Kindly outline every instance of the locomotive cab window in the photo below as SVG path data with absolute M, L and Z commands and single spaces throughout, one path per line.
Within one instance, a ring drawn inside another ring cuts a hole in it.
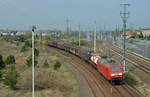
M 118 67 L 111 67 L 110 70 L 111 72 L 116 71 L 121 71 L 121 67 L 117 66 Z

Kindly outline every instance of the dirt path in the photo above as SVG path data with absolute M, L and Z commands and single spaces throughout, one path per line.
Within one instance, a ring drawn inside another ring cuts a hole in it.
M 89 87 L 88 86 L 87 82 L 85 80 L 80 74 L 79 72 L 74 69 L 71 65 L 65 62 L 63 63 L 70 69 L 72 73 L 75 77 L 76 81 L 77 80 L 79 87 L 80 97 L 93 97 L 93 96 Z

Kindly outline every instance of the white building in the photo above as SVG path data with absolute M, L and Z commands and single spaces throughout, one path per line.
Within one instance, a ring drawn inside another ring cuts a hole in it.
M 144 36 L 150 36 L 150 29 L 146 29 L 148 30 L 142 30 L 143 37 Z
M 2 32 L 3 37 L 4 36 L 9 35 L 9 33 L 7 32 Z

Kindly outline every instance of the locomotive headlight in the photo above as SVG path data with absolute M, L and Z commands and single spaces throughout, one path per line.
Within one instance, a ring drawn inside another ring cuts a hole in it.
M 111 74 L 111 76 L 114 76 L 116 74 Z
M 117 74 L 120 75 L 122 75 L 122 73 Z

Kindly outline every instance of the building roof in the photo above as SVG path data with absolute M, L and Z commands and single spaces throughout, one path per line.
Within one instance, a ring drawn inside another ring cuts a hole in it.
M 142 30 L 136 30 L 130 31 L 132 30 L 128 30 L 127 32 L 126 30 L 126 36 L 129 36 L 139 34 L 137 33 L 142 32 Z M 122 34 L 123 36 L 123 33 Z

